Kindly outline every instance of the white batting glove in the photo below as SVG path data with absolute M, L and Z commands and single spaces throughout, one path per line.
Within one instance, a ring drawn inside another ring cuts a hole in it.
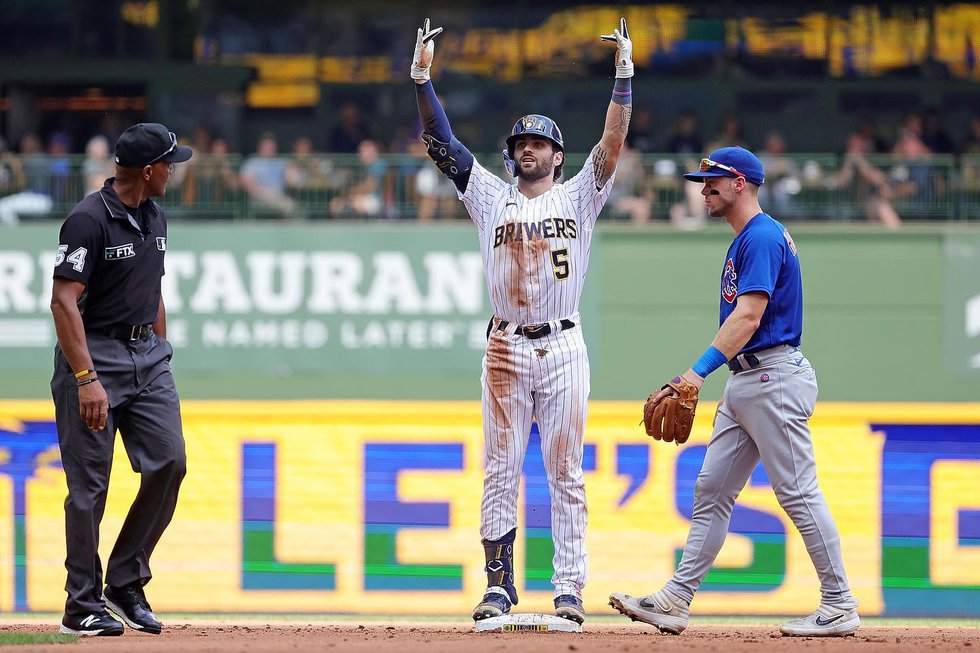
M 614 29 L 612 35 L 601 35 L 601 40 L 606 41 L 615 42 L 617 46 L 616 69 L 616 78 L 631 78 L 634 74 L 634 66 L 632 60 L 632 43 L 629 36 L 625 18 L 621 18 L 619 29 Z
M 417 38 L 411 70 L 411 76 L 419 85 L 430 79 L 430 69 L 434 54 L 434 38 L 444 30 L 440 27 L 430 30 L 430 19 L 426 17 L 423 28 L 418 29 Z

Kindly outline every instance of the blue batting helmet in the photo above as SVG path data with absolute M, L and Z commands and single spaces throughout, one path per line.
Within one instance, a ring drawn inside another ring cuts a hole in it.
M 517 176 L 517 168 L 514 159 L 514 147 L 517 139 L 529 135 L 541 136 L 551 141 L 557 151 L 564 151 L 562 134 L 556 123 L 548 117 L 540 114 L 529 114 L 519 119 L 514 125 L 511 134 L 506 140 L 507 148 L 503 153 L 505 164 L 508 170 L 513 176 Z M 554 177 L 557 181 L 561 174 L 561 164 L 555 170 Z

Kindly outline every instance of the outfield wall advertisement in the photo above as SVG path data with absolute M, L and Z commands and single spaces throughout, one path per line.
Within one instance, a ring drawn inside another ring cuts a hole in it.
M 482 472 L 482 436 L 479 404 L 468 402 L 187 402 L 183 408 L 189 467 L 175 518 L 152 559 L 154 576 L 146 592 L 157 611 L 213 611 L 467 614 L 480 596 L 485 580 L 478 528 Z M 980 617 L 980 404 L 823 404 L 819 404 L 812 421 L 820 482 L 840 529 L 847 570 L 864 614 Z M 688 531 L 694 484 L 710 434 L 713 406 L 702 404 L 691 441 L 682 448 L 652 441 L 638 428 L 639 403 L 594 402 L 590 407 L 584 456 L 589 510 L 589 582 L 584 595 L 587 610 L 602 614 L 609 592 L 645 593 L 656 589 L 670 576 Z M 49 401 L 0 402 L 0 611 L 60 611 L 64 600 L 64 480 Z M 800 537 L 778 505 L 760 466 L 738 499 L 725 547 L 696 599 L 695 608 L 701 614 L 786 614 L 810 612 L 819 598 L 817 581 Z M 522 611 L 548 611 L 551 606 L 551 554 L 549 500 L 537 435 L 533 432 L 524 470 L 516 564 Z M 102 560 L 106 558 L 139 482 L 118 442 L 102 535 Z
M 424 225 L 401 223 L 256 223 L 217 225 L 174 220 L 169 231 L 163 290 L 168 312 L 168 337 L 175 348 L 174 369 L 184 399 L 369 399 L 470 400 L 479 398 L 479 371 L 490 309 L 476 231 L 465 221 Z M 821 398 L 850 401 L 978 401 L 980 393 L 980 230 L 948 227 L 885 232 L 793 225 L 805 281 L 803 349 L 819 374 Z M 717 328 L 721 256 L 731 242 L 732 232 L 721 224 L 697 233 L 631 229 L 605 224 L 595 234 L 581 308 L 581 327 L 589 345 L 593 399 L 616 400 L 646 397 L 652 387 L 687 367 L 713 338 Z M 0 244 L 0 397 L 47 398 L 55 337 L 50 311 L 50 277 L 58 240 L 57 222 L 26 225 L 4 232 Z M 723 378 L 709 377 L 702 395 L 713 400 L 720 397 Z M 683 283 L 667 283 L 683 268 Z
M 260 371 L 276 374 L 322 374 L 325 370 L 383 374 L 392 369 L 409 369 L 419 373 L 471 370 L 478 365 L 490 312 L 477 238 L 472 230 L 452 230 L 427 236 L 395 229 L 353 229 L 330 231 L 253 225 L 247 228 L 175 228 L 167 243 L 166 272 L 162 283 L 168 318 L 168 338 L 177 350 L 190 352 L 181 368 L 188 373 Z M 52 269 L 58 235 L 57 230 L 17 232 L 20 249 L 0 249 L 0 371 L 26 371 L 48 366 L 55 339 L 49 308 Z

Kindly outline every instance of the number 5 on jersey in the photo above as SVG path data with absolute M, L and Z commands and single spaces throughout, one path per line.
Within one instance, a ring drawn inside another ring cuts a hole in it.
M 563 280 L 568 278 L 570 273 L 570 265 L 568 259 L 568 248 L 561 248 L 559 249 L 551 250 L 551 258 L 556 279 Z
M 55 267 L 62 264 L 66 260 L 71 263 L 73 268 L 78 272 L 82 272 L 85 264 L 85 258 L 87 254 L 87 248 L 80 247 L 66 257 L 68 245 L 59 245 L 55 261 Z

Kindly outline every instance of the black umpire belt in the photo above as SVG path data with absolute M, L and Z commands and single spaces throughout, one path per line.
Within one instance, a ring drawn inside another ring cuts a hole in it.
M 145 340 L 152 332 L 152 324 L 145 324 L 143 325 L 118 325 L 95 331 L 98 333 L 109 338 L 130 341 Z
M 539 324 L 517 326 L 514 332 L 534 341 L 535 340 L 547 336 L 553 332 L 552 324 L 547 322 Z M 576 324 L 572 321 L 567 319 L 561 319 L 559 323 L 561 331 L 573 328 Z M 495 330 L 502 331 L 506 331 L 511 322 L 504 320 L 498 322 Z M 491 318 L 491 324 L 488 330 L 488 335 L 493 322 Z
M 760 361 L 758 357 L 753 354 L 749 353 L 747 354 L 741 354 L 730 360 L 727 364 L 729 368 L 733 373 L 737 373 L 747 371 L 756 368 L 760 365 Z

